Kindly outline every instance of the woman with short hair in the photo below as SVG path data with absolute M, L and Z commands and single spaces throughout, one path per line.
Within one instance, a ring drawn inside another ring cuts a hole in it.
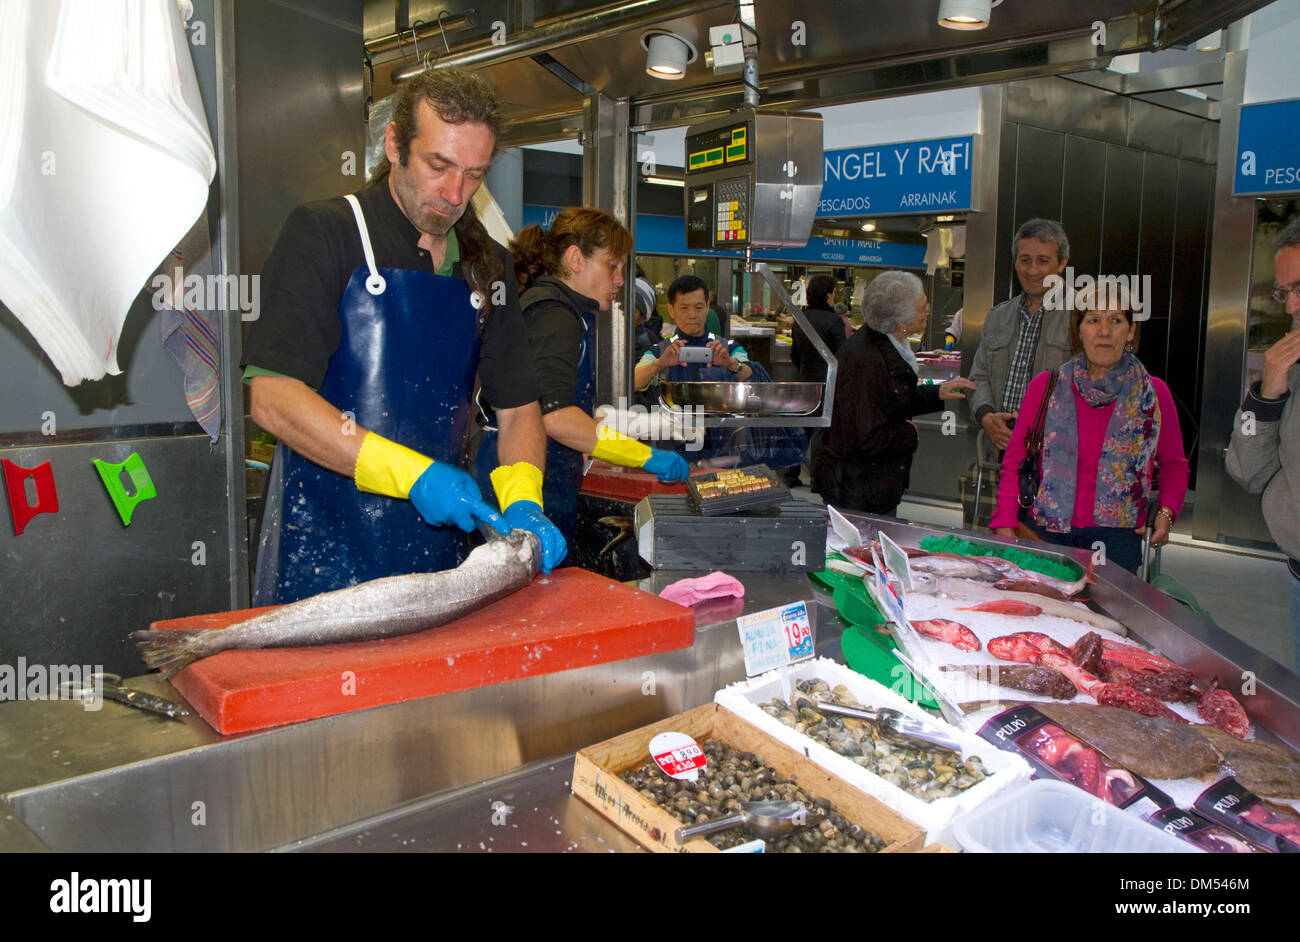
M 831 427 L 815 431 L 812 451 L 813 489 L 831 506 L 893 516 L 908 484 L 911 462 L 918 445 L 918 430 L 910 418 L 940 409 L 942 400 L 963 399 L 963 390 L 975 388 L 969 380 L 959 377 L 938 386 L 919 384 L 919 366 L 906 340 L 909 335 L 925 328 L 931 311 L 920 279 L 908 272 L 888 271 L 874 278 L 863 296 L 864 325 L 840 347 Z
M 1190 475 L 1176 409 L 1167 384 L 1151 375 L 1127 347 L 1133 342 L 1136 327 L 1126 306 L 1108 302 L 1074 313 L 1074 324 L 1082 352 L 1056 370 L 1057 378 L 1044 414 L 1040 485 L 1030 507 L 1019 507 L 1019 470 L 1052 374 L 1045 370 L 1030 381 L 1004 458 L 997 503 L 990 525 L 998 535 L 1038 539 L 1061 545 L 1090 549 L 1100 542 L 1105 548 L 1105 558 L 1135 572 L 1141 560 L 1141 539 L 1153 477 L 1158 468 L 1158 513 L 1153 541 L 1156 546 L 1167 542 L 1170 527 L 1181 511 Z

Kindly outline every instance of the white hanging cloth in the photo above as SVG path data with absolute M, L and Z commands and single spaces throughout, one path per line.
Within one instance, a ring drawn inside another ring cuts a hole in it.
M 122 324 L 135 297 L 204 209 L 216 164 L 184 28 L 175 0 L 6 0 L 0 4 L 0 299 L 33 335 L 68 385 L 120 372 L 115 351 Z

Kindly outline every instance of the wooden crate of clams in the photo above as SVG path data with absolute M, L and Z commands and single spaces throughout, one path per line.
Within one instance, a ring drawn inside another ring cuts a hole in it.
M 850 824 L 882 839 L 883 847 L 869 838 L 859 838 L 860 843 L 888 852 L 914 852 L 922 849 L 924 835 L 922 829 L 893 810 L 810 762 L 801 754 L 754 727 L 727 710 L 711 703 L 578 751 L 572 779 L 572 792 L 652 852 L 720 853 L 706 836 L 680 844 L 675 839 L 675 830 L 684 824 L 619 776 L 650 763 L 649 743 L 658 733 L 673 731 L 687 734 L 703 746 L 706 740 L 719 740 L 737 750 L 754 754 L 781 779 L 794 781 L 805 795 L 830 800 L 834 814 L 842 815 Z M 742 829 L 736 829 L 737 841 L 750 838 Z

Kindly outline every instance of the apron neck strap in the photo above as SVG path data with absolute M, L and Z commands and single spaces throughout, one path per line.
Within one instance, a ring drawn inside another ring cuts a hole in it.
M 365 283 L 366 289 L 373 295 L 381 295 L 386 289 L 386 280 L 379 273 L 376 265 L 372 246 L 368 233 L 367 225 L 358 200 L 354 194 L 348 194 L 344 197 L 349 204 L 355 217 L 367 266 L 370 273 Z

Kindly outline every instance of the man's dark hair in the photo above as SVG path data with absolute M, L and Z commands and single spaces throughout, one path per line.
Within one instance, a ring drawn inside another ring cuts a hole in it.
M 1069 258 L 1070 249 L 1068 237 L 1059 221 L 1036 218 L 1027 221 L 1021 225 L 1013 237 L 1012 246 L 1012 257 L 1013 263 L 1018 255 L 1019 243 L 1022 239 L 1031 238 L 1052 243 L 1056 246 L 1059 262 Z
M 402 85 L 394 101 L 391 123 L 395 130 L 401 166 L 406 167 L 412 141 L 416 135 L 419 103 L 426 100 L 444 123 L 456 125 L 467 123 L 482 124 L 498 138 L 504 124 L 495 92 L 483 78 L 473 73 L 457 69 L 430 69 L 421 73 Z M 472 205 L 467 205 L 461 217 L 453 227 L 461 248 L 461 269 L 468 283 L 487 300 L 480 312 L 481 320 L 491 309 L 492 284 L 502 278 L 504 268 L 493 241 L 477 217 Z M 386 184 L 391 165 L 385 153 L 382 157 L 367 185 Z
M 806 299 L 809 306 L 827 306 L 828 299 L 834 292 L 836 285 L 836 279 L 828 274 L 819 274 L 812 277 L 807 284 L 806 293 Z
M 1285 248 L 1300 246 L 1300 214 L 1290 220 L 1275 239 L 1273 245 L 1275 252 L 1280 251 Z
M 703 290 L 707 300 L 708 286 L 702 279 L 694 275 L 689 274 L 680 276 L 672 282 L 667 290 L 668 299 L 670 304 L 674 303 L 678 295 Z

